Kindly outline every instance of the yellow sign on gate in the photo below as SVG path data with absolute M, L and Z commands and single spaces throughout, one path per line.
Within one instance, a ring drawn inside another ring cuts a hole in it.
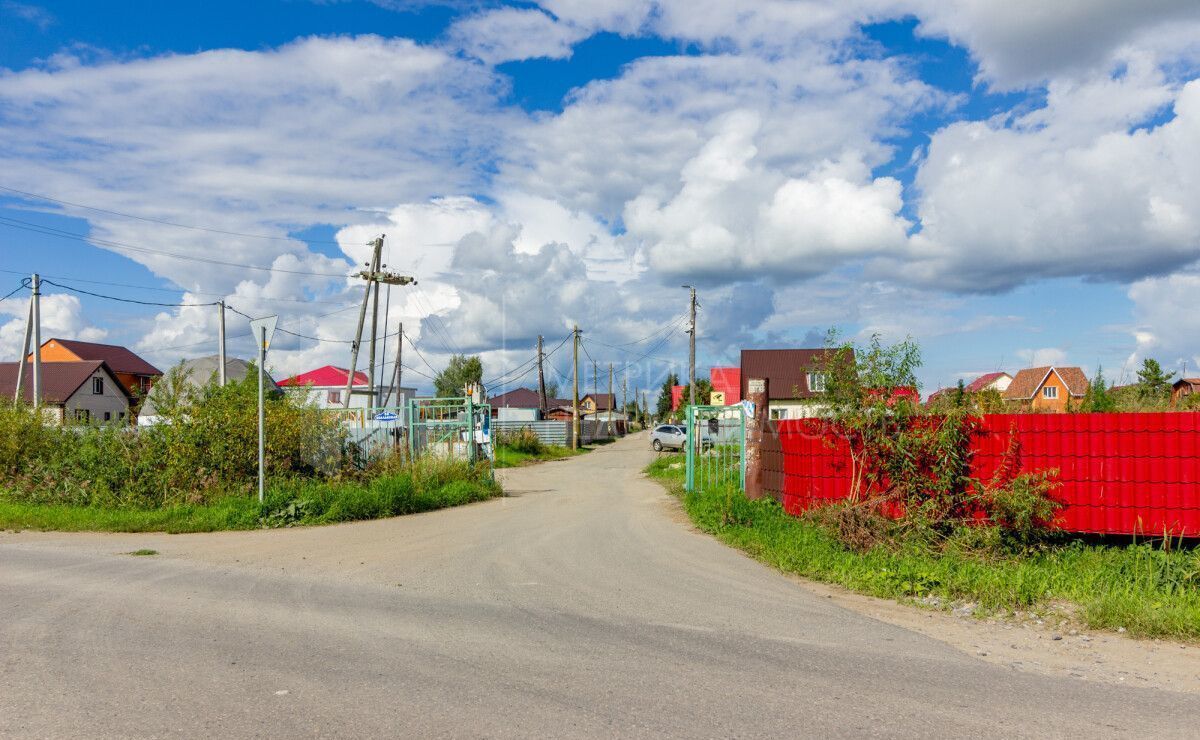
M 715 391 L 710 394 L 710 405 L 715 406 L 722 406 L 726 405 L 725 396 L 724 392 Z

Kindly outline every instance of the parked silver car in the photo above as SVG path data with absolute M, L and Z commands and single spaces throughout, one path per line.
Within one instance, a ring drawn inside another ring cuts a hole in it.
M 686 445 L 687 436 L 685 427 L 676 425 L 660 425 L 652 431 L 650 436 L 652 448 L 656 451 L 661 451 L 665 449 L 683 449 Z

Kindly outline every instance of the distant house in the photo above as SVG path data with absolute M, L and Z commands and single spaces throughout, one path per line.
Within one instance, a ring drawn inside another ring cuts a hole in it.
M 592 414 L 609 412 L 615 410 L 615 405 L 614 394 L 600 393 L 594 394 L 587 394 L 580 401 L 580 412 L 581 416 L 592 415 Z
M 823 349 L 786 349 L 742 350 L 740 369 L 740 394 L 743 399 L 749 398 L 748 385 L 750 379 L 766 379 L 768 383 L 768 398 L 771 419 L 805 418 L 817 415 L 822 407 L 820 400 L 825 389 L 826 375 L 823 369 L 833 357 L 833 350 Z M 853 362 L 853 354 L 849 354 L 847 361 Z
M 1200 392 L 1200 378 L 1184 378 L 1175 382 L 1172 388 L 1171 401 L 1172 405 L 1177 405 L 1194 393 Z
M 965 392 L 974 393 L 990 390 L 995 390 L 1003 394 L 1011 384 L 1013 380 L 1012 376 L 1005 372 L 991 372 L 980 376 L 964 387 Z
M 217 354 L 183 361 L 179 365 L 184 387 L 177 389 L 183 392 L 198 390 L 210 383 L 218 383 L 220 358 Z M 163 401 L 162 395 L 168 392 L 167 385 L 156 383 L 151 389 L 141 407 L 138 417 L 138 426 L 150 426 L 160 422 L 159 404 Z M 239 381 L 245 378 L 251 367 L 248 361 L 236 358 L 226 358 L 226 376 L 227 382 Z M 268 372 L 264 378 L 264 388 L 266 392 L 277 391 L 278 387 Z
M 517 388 L 486 400 L 491 407 L 493 417 L 500 421 L 536 421 L 542 419 L 540 396 L 537 391 L 525 388 Z M 562 399 L 547 398 L 547 409 L 564 406 L 571 409 L 571 401 Z
M 1077 403 L 1082 400 L 1090 385 L 1083 371 L 1077 367 L 1062 367 L 1046 366 L 1021 370 L 1013 378 L 1007 389 L 1002 393 L 1002 397 L 1007 403 L 1035 411 L 1064 412 L 1072 400 Z
M 330 365 L 322 367 L 278 381 L 278 385 L 283 388 L 307 388 L 308 400 L 321 408 L 343 408 L 345 404 L 345 397 L 349 372 L 347 368 Z M 354 392 L 351 396 L 348 408 L 371 408 L 377 404 L 369 391 L 369 375 L 362 371 L 355 371 L 353 386 Z M 415 388 L 397 388 L 386 404 L 390 407 L 400 407 L 405 405 L 409 399 L 415 397 Z M 380 399 L 387 395 L 386 385 L 376 390 Z
M 682 385 L 673 385 L 671 388 L 671 411 L 673 412 L 679 409 L 683 401 L 683 393 L 686 386 Z
M 929 394 L 926 400 L 926 405 L 935 405 L 943 399 L 951 396 L 957 391 L 957 387 L 951 387 L 947 388 L 941 388 Z
M 134 398 L 103 360 L 88 361 L 42 362 L 41 367 L 41 401 L 47 417 L 56 423 L 119 423 L 128 419 Z M 0 363 L 0 398 L 12 399 L 15 394 L 19 362 Z M 32 367 L 27 364 L 23 381 L 23 397 L 27 403 L 33 404 Z
M 41 345 L 41 362 L 82 362 L 103 361 L 128 392 L 136 397 L 144 397 L 158 378 L 162 376 L 162 372 L 130 350 L 122 346 L 79 341 L 57 338 L 50 338 Z M 32 352 L 26 359 L 31 362 L 33 358 Z

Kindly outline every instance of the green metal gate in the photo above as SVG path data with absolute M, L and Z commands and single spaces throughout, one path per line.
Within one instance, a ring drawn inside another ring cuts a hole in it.
M 487 404 L 476 404 L 469 398 L 437 398 L 433 399 L 413 399 L 409 402 L 408 419 L 409 431 L 408 435 L 410 452 L 414 458 L 420 455 L 435 455 L 440 457 L 466 459 L 473 463 L 480 462 L 492 463 L 492 446 L 490 440 L 491 407 Z
M 686 490 L 706 490 L 721 486 L 735 486 L 745 491 L 746 461 L 745 457 L 746 435 L 745 411 L 741 405 L 727 406 L 688 406 L 687 412 Z

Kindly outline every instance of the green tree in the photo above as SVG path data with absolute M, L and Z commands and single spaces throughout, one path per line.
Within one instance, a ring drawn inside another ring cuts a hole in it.
M 710 381 L 699 377 L 696 382 L 696 399 L 697 405 L 708 405 L 713 390 Z M 690 395 L 689 394 L 690 384 L 684 384 L 681 399 L 681 409 L 686 408 L 689 404 Z
M 559 398 L 559 384 L 555 381 L 549 381 L 545 383 L 546 395 L 547 399 Z
M 1164 399 L 1171 392 L 1171 382 L 1176 373 L 1165 373 L 1158 361 L 1152 358 L 1144 358 L 1141 370 L 1137 371 L 1138 379 L 1138 394 L 1144 400 L 1152 401 Z
M 438 374 L 434 380 L 435 391 L 438 397 L 459 397 L 463 395 L 465 386 L 469 384 L 481 384 L 483 372 L 482 362 L 478 356 L 470 356 L 455 354 L 451 358 L 446 368 Z
M 1110 386 L 1104 376 L 1102 367 L 1098 367 L 1096 375 L 1091 381 L 1080 408 L 1081 413 L 1097 413 L 1112 412 L 1117 410 L 1117 403 L 1110 391 Z
M 672 400 L 672 387 L 679 384 L 679 379 L 676 373 L 672 372 L 667 375 L 661 388 L 657 401 L 655 411 L 656 417 L 660 420 L 666 419 L 671 414 Z

